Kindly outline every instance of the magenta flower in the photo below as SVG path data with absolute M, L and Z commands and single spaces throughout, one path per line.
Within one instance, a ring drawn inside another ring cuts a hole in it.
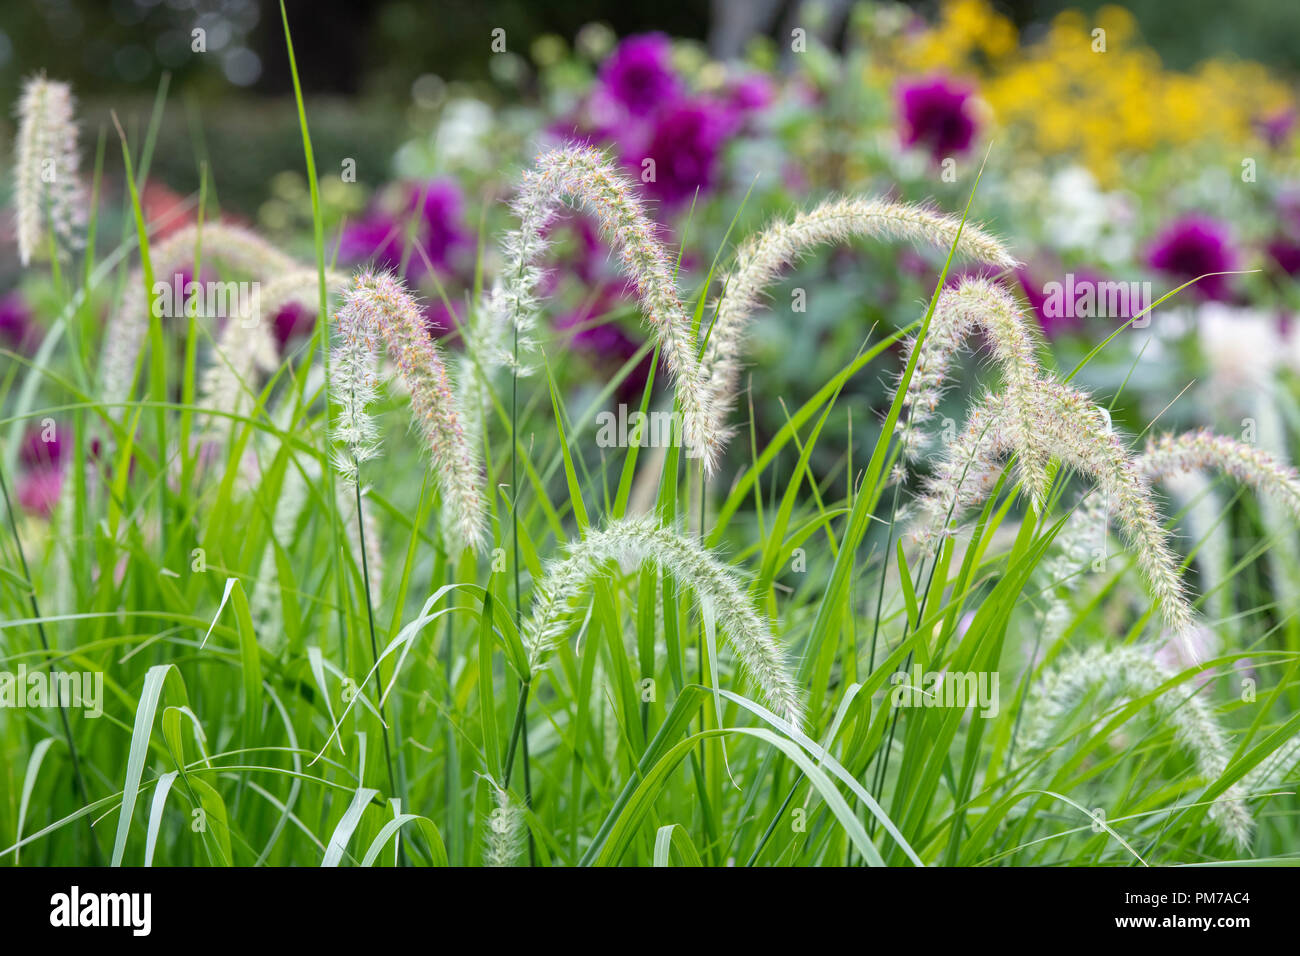
M 428 272 L 428 263 L 437 269 L 452 269 L 458 256 L 469 245 L 469 235 L 463 223 L 463 199 L 457 183 L 448 179 L 436 179 L 423 183 L 409 183 L 404 186 L 403 215 L 395 216 L 378 208 L 344 229 L 340 242 L 339 259 L 346 263 L 372 262 L 380 270 L 399 270 L 405 255 L 407 262 L 405 277 L 414 284 Z
M 1266 245 L 1266 250 L 1282 271 L 1291 277 L 1300 274 L 1300 243 L 1285 236 L 1279 236 L 1269 241 Z
M 20 450 L 20 460 L 27 468 L 58 467 L 62 460 L 64 448 L 60 433 L 63 429 L 59 427 L 50 429 L 49 441 L 45 440 L 44 427 L 32 426 L 25 435 Z
M 1256 129 L 1260 136 L 1274 149 L 1280 149 L 1287 144 L 1295 127 L 1297 117 L 1295 111 L 1291 109 L 1282 109 L 1277 112 L 1257 118 L 1254 123 Z
M 311 334 L 315 324 L 315 311 L 308 309 L 298 302 L 288 302 L 274 315 L 272 333 L 282 353 L 291 340 Z
M 669 205 L 676 205 L 690 200 L 696 192 L 709 189 L 714 183 L 718 158 L 725 139 L 736 127 L 735 114 L 709 101 L 682 101 L 658 115 L 648 143 L 642 154 L 624 152 L 624 160 L 645 177 L 645 159 L 654 159 L 654 177 L 646 183 L 647 192 Z
M 1081 326 L 1081 317 L 1087 311 L 1089 317 L 1096 314 L 1097 305 L 1095 298 L 1091 305 L 1085 306 L 1083 299 L 1089 286 L 1095 291 L 1099 287 L 1100 277 L 1090 272 L 1077 273 L 1070 277 L 1054 280 L 1061 288 L 1059 294 L 1054 297 L 1049 294 L 1046 282 L 1039 282 L 1025 267 L 1016 269 L 1016 275 L 1026 299 L 1046 337 L 1050 339 L 1078 331 Z M 1127 320 L 1131 314 L 1105 317 L 1120 321 Z M 1063 296 L 1068 293 L 1072 301 L 1066 301 Z
M 582 353 L 605 374 L 613 375 L 637 352 L 641 344 L 628 335 L 615 320 L 601 320 L 625 302 L 622 285 L 615 282 L 602 286 L 593 300 L 585 301 L 582 307 L 556 320 L 556 331 L 574 330 L 570 338 L 573 349 Z M 649 375 L 651 359 L 648 354 L 629 373 L 615 390 L 620 401 L 629 402 L 641 397 Z
M 466 243 L 468 236 L 463 224 L 464 210 L 463 198 L 459 187 L 453 180 L 443 178 L 410 185 L 408 192 L 408 211 L 420 213 L 421 223 L 418 234 L 431 261 L 438 266 L 447 266 L 451 264 L 455 252 Z
M 1226 225 L 1209 217 L 1193 215 L 1176 220 L 1168 226 L 1158 235 L 1148 253 L 1148 263 L 1156 269 L 1175 279 L 1186 281 L 1212 273 L 1228 271 L 1234 268 L 1235 258 L 1230 243 Z M 1213 275 L 1196 283 L 1190 289 L 1202 298 L 1223 301 L 1229 300 L 1230 294 L 1228 276 Z
M 401 224 L 397 219 L 386 214 L 378 213 L 349 224 L 344 228 L 339 247 L 339 261 L 347 263 L 373 261 L 379 269 L 396 269 L 401 265 L 406 236 Z M 410 258 L 417 258 L 413 250 Z
M 775 99 L 775 90 L 772 81 L 762 73 L 750 73 L 733 82 L 727 92 L 727 103 L 740 114 L 748 115 L 766 108 Z
M 680 82 L 671 65 L 671 50 L 669 38 L 660 32 L 631 36 L 624 38 L 601 66 L 599 76 L 602 91 L 622 105 L 635 117 L 644 117 L 679 96 Z
M 18 479 L 16 493 L 20 506 L 27 512 L 47 518 L 52 514 L 60 496 L 63 480 L 62 472 L 56 468 L 37 468 L 22 474 Z
M 947 157 L 962 155 L 970 148 L 976 129 L 976 124 L 969 107 L 971 89 L 942 78 L 936 78 L 901 84 L 898 91 L 899 110 L 903 128 L 901 132 L 904 145 L 911 146 L 921 145 L 928 148 L 936 163 Z
M 1045 307 L 1048 298 L 1041 285 L 1025 268 L 1021 267 L 1016 270 L 1016 277 L 1027 301 L 1047 338 L 1055 338 L 1065 331 L 1068 320 L 1054 316 L 1049 316 Z
M 40 340 L 39 329 L 33 321 L 32 313 L 19 293 L 14 292 L 0 299 L 0 348 L 6 348 L 16 352 L 27 352 L 33 349 Z
M 68 450 L 66 443 L 67 435 L 62 426 L 50 428 L 48 434 L 44 426 L 32 425 L 24 435 L 19 450 L 20 470 L 16 484 L 16 493 L 20 505 L 26 512 L 48 518 L 58 501 L 62 485 L 64 459 Z M 92 447 L 92 455 L 97 455 L 99 449 Z

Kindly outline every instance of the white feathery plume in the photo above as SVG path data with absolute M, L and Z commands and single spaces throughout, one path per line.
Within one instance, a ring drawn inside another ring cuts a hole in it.
M 201 262 L 217 261 L 242 273 L 262 277 L 300 271 L 304 266 L 249 229 L 216 221 L 199 226 L 187 226 L 149 247 L 155 282 L 170 283 L 175 274 L 193 266 L 196 250 L 201 250 Z M 148 333 L 151 302 L 147 301 L 142 268 L 136 268 L 127 279 L 120 300 L 107 322 L 101 359 L 100 391 L 105 403 L 112 407 L 125 402 L 140 351 Z
M 1177 435 L 1167 433 L 1149 440 L 1144 453 L 1136 459 L 1135 468 L 1142 483 L 1166 481 L 1177 476 L 1199 475 L 1208 471 L 1222 472 L 1276 503 L 1294 519 L 1300 522 L 1300 473 L 1253 445 L 1217 434 L 1207 429 L 1196 429 Z M 1111 515 L 1104 496 L 1094 492 L 1074 513 L 1058 538 L 1062 551 L 1060 558 L 1052 563 L 1054 578 L 1063 579 L 1087 564 L 1087 557 L 1073 551 L 1075 541 L 1104 542 Z M 1216 520 L 1218 509 L 1211 505 L 1216 514 L 1205 516 L 1210 520 Z M 1206 560 L 1216 560 L 1211 553 Z
M 1031 405 L 1034 415 L 1025 433 L 1042 442 L 1045 454 L 1059 459 L 1093 481 L 1110 509 L 1114 512 L 1167 626 L 1177 636 L 1187 635 L 1193 625 L 1193 612 L 1186 598 L 1176 558 L 1169 547 L 1146 477 L 1111 425 L 1110 416 L 1081 391 L 1058 383 L 1038 382 Z
M 1087 695 L 1094 693 L 1101 698 L 1135 698 L 1149 696 L 1177 676 L 1158 663 L 1150 647 L 1126 646 L 1115 649 L 1094 647 L 1064 659 L 1033 689 L 1026 703 L 1024 746 L 1031 754 L 1046 749 L 1063 722 Z M 1170 726 L 1176 743 L 1190 754 L 1199 774 L 1210 784 L 1224 774 L 1232 752 L 1219 721 L 1200 693 L 1175 694 L 1170 687 L 1151 702 L 1160 724 Z M 1209 808 L 1209 817 L 1237 847 L 1245 849 L 1250 843 L 1254 821 L 1244 802 L 1247 792 L 1240 782 L 1229 787 Z
M 1032 383 L 1040 376 L 1035 343 L 1019 304 L 1001 285 L 985 279 L 968 278 L 940 294 L 902 406 L 908 415 L 900 447 L 905 460 L 915 461 L 927 442 L 918 429 L 932 418 L 944 390 L 950 364 L 976 330 L 984 331 L 1000 370 L 1008 400 L 1024 404 L 1032 394 Z M 1015 432 L 1030 420 L 1030 409 L 1021 407 L 1010 421 L 1011 439 L 1020 459 L 1021 477 L 1036 508 L 1041 508 L 1047 485 L 1046 465 L 1029 435 Z M 918 345 L 914 335 L 907 341 L 905 364 Z
M 442 530 L 450 548 L 478 550 L 484 539 L 485 507 L 482 472 L 477 453 L 465 432 L 450 378 L 439 349 L 428 332 L 418 305 L 398 278 L 391 274 L 366 270 L 358 273 L 341 309 L 335 315 L 337 329 L 331 369 L 331 392 L 340 409 L 333 437 L 347 449 L 335 455 L 335 464 L 346 478 L 355 481 L 357 464 L 378 454 L 377 431 L 367 408 L 376 395 L 378 350 L 381 337 L 410 396 L 412 417 L 429 451 L 434 479 L 442 494 Z
M 49 80 L 41 73 L 25 80 L 17 109 L 19 127 L 16 141 L 14 202 L 16 211 L 16 231 L 21 264 L 27 267 L 33 254 L 45 242 L 47 222 L 64 247 L 78 247 L 81 243 L 78 231 L 85 214 L 84 190 L 79 177 L 78 131 L 75 120 L 75 101 L 68 83 Z
M 356 481 L 358 465 L 379 455 L 378 429 L 369 410 L 378 397 L 378 364 L 379 343 L 377 331 L 370 323 L 346 320 L 340 313 L 335 313 L 336 327 L 331 350 L 329 391 L 332 399 L 340 408 L 333 427 L 333 439 L 344 447 L 333 455 L 333 464 L 348 481 Z
M 724 282 L 702 362 L 707 383 L 714 430 L 722 431 L 735 398 L 741 366 L 743 344 L 752 315 L 762 307 L 768 286 L 777 279 L 781 271 L 817 247 L 861 237 L 893 239 L 951 249 L 955 240 L 959 257 L 1008 269 L 1017 264 L 998 239 L 978 226 L 921 206 L 875 198 L 852 196 L 826 200 L 811 210 L 799 212 L 792 219 L 779 221 L 745 241 L 738 249 L 734 266 Z
M 721 438 L 713 430 L 713 417 L 708 406 L 708 390 L 702 377 L 692 319 L 683 306 L 675 277 L 675 261 L 656 235 L 657 226 L 647 214 L 637 188 L 603 152 L 593 147 L 572 144 L 543 153 L 523 175 L 512 207 L 521 220 L 518 228 L 505 237 L 503 274 L 491 300 L 492 328 L 517 332 L 522 348 L 531 348 L 538 308 L 537 287 L 543 273 L 539 264 L 547 246 L 543 233 L 565 200 L 593 215 L 603 239 L 613 248 L 623 272 L 635 288 L 644 315 L 661 346 L 661 351 L 674 378 L 683 416 L 684 441 L 691 455 L 700 457 L 707 473 L 714 470 Z M 504 340 L 486 346 L 503 353 Z M 497 362 L 508 364 L 504 355 L 497 355 Z
M 1169 547 L 1145 475 L 1112 428 L 1109 415 L 1078 390 L 1059 383 L 1037 379 L 1028 385 L 1027 393 L 1014 401 L 1005 395 L 984 397 L 973 406 L 965 431 L 944 452 L 919 501 L 920 517 L 913 534 L 922 542 L 934 548 L 938 539 L 952 530 L 948 515 L 955 517 L 991 492 L 1001 456 L 1016 451 L 1016 440 L 1029 442 L 1029 450 L 1040 462 L 1057 458 L 1092 481 L 1107 508 L 1116 515 L 1167 626 L 1177 635 L 1186 635 L 1193 624 L 1193 613 L 1185 597 L 1177 562 Z
M 736 573 L 696 541 L 662 525 L 653 517 L 620 519 L 570 545 L 566 556 L 551 563 L 536 589 L 531 614 L 522 631 L 531 671 L 535 673 L 547 652 L 564 633 L 568 612 L 585 585 L 613 560 L 628 566 L 648 562 L 694 588 L 698 598 L 710 602 L 722 633 L 731 644 L 745 672 L 759 688 L 770 707 L 797 727 L 802 725 L 804 710 L 799 688 L 780 645 L 750 601 Z
M 1139 463 L 1140 468 L 1151 481 L 1158 481 L 1172 474 L 1211 470 L 1220 471 L 1262 494 L 1273 498 L 1283 505 L 1294 519 L 1300 520 L 1300 473 L 1253 445 L 1216 434 L 1207 429 L 1198 429 L 1178 435 L 1166 434 L 1150 441 Z

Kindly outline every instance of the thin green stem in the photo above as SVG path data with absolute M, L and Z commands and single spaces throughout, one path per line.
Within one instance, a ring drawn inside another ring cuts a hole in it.
M 394 797 L 399 797 L 393 766 L 388 724 L 383 703 L 383 690 L 379 666 L 379 657 L 374 622 L 373 606 L 368 566 L 368 557 L 365 536 L 365 526 L 360 489 L 359 462 L 354 455 L 353 461 L 355 481 L 354 486 L 356 505 L 356 512 L 363 577 L 363 589 L 367 613 L 377 705 L 383 731 L 385 761 L 390 788 L 390 794 Z
M 515 625 L 517 630 L 522 627 L 522 604 L 520 574 L 519 530 L 518 503 L 519 498 L 518 467 L 519 444 L 517 431 L 518 417 L 518 371 L 519 329 L 516 321 L 513 331 L 513 359 L 511 373 L 511 505 Z M 525 681 L 521 686 L 510 746 L 508 750 L 504 786 L 508 787 L 517 737 L 522 733 L 525 788 L 525 804 L 530 810 L 532 806 L 531 780 L 525 714 L 529 682 Z M 530 865 L 534 863 L 535 846 L 530 829 L 528 842 Z
M 525 709 L 530 685 L 529 682 L 523 682 L 520 686 L 510 738 L 508 743 L 505 761 L 502 788 L 507 790 L 512 774 L 515 753 L 523 730 Z
M 36 592 L 17 527 L 3 467 L 0 464 L 0 492 L 3 496 L 7 518 L 17 551 L 23 576 L 28 592 L 36 627 L 43 650 L 48 655 L 51 649 L 45 630 Z M 79 756 L 72 734 L 66 709 L 60 695 L 58 706 L 63 731 L 69 750 L 75 783 L 81 798 L 88 806 L 91 802 L 85 782 L 81 772 Z M 102 864 L 102 856 L 91 824 L 91 844 L 97 866 Z

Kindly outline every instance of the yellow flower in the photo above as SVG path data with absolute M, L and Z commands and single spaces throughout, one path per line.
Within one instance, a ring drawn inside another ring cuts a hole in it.
M 1287 87 L 1259 63 L 1211 60 L 1189 74 L 1165 69 L 1156 53 L 1141 43 L 1135 18 L 1121 6 L 1103 6 L 1092 19 L 1077 9 L 1057 14 L 1039 41 L 1020 47 L 1015 27 L 984 0 L 951 0 L 943 5 L 938 25 L 906 40 L 893 68 L 905 71 L 942 70 L 977 80 L 999 126 L 1046 155 L 1064 154 L 1087 164 L 1104 184 L 1115 180 L 1124 157 L 1166 147 L 1201 146 L 1227 150 L 1251 141 L 1253 120 L 1293 107 L 1294 99 Z

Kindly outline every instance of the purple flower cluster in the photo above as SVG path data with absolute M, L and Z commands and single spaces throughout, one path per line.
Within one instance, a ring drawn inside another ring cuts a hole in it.
M 58 428 L 48 433 L 43 428 L 33 427 L 28 430 L 20 447 L 19 456 L 22 467 L 17 480 L 16 495 L 20 506 L 29 513 L 48 518 L 57 504 L 63 486 L 63 469 L 65 450 Z
M 668 38 L 660 32 L 626 37 L 602 64 L 599 74 L 600 86 L 610 97 L 624 106 L 631 115 L 641 117 L 649 116 L 665 103 L 675 101 L 681 91 L 681 82 L 671 66 L 671 50 Z
M 557 331 L 569 331 L 572 347 L 584 355 L 605 374 L 613 375 L 638 351 L 642 343 L 634 339 L 615 321 L 601 318 L 626 303 L 625 290 L 616 282 L 603 285 L 594 297 L 572 312 L 556 320 Z M 617 398 L 623 402 L 632 402 L 640 398 L 648 378 L 652 359 L 647 355 L 631 370 L 616 389 Z
M 14 292 L 0 299 L 0 347 L 21 353 L 30 352 L 40 340 L 40 334 L 38 328 L 34 322 L 31 310 L 19 293 Z
M 936 164 L 946 158 L 963 155 L 969 150 L 976 131 L 976 122 L 971 109 L 971 89 L 945 78 L 938 77 L 901 83 L 897 89 L 902 141 L 907 146 L 927 147 Z
M 402 206 L 396 214 L 376 207 L 360 220 L 346 227 L 341 238 L 339 260 L 350 263 L 373 262 L 376 268 L 399 270 L 406 259 L 404 275 L 408 283 L 416 284 L 427 275 L 430 267 L 436 270 L 450 270 L 457 266 L 460 255 L 471 245 L 469 234 L 464 225 L 463 197 L 458 185 L 450 179 L 436 179 L 425 182 L 402 184 Z
M 340 240 L 339 260 L 349 264 L 370 263 L 376 270 L 391 270 L 402 275 L 410 287 L 417 288 L 432 273 L 443 275 L 460 275 L 472 264 L 473 236 L 465 224 L 464 199 L 459 184 L 447 177 L 427 181 L 402 183 L 400 190 L 400 202 L 396 212 L 381 206 L 374 207 L 361 219 L 345 228 Z M 276 336 L 282 346 L 292 337 L 310 330 L 311 317 L 291 306 L 280 312 L 275 319 Z M 426 326 L 435 337 L 444 334 L 455 327 L 455 322 L 440 302 L 425 302 Z
M 645 184 L 648 193 L 669 207 L 679 206 L 716 185 L 719 159 L 725 144 L 742 130 L 754 115 L 772 102 L 773 88 L 768 78 L 755 74 L 738 78 L 718 96 L 691 95 L 672 65 L 670 40 L 661 33 L 625 37 L 602 65 L 589 104 L 585 132 L 592 140 L 616 142 L 620 158 Z
M 1063 279 L 1055 279 L 1065 296 L 1054 301 L 1048 291 L 1049 285 L 1024 267 L 1019 267 L 1015 273 L 1024 295 L 1046 337 L 1052 339 L 1080 331 L 1082 327 L 1081 317 L 1091 314 L 1098 306 L 1097 301 L 1087 302 L 1087 296 L 1110 281 L 1098 273 L 1085 269 L 1075 271 Z M 1136 304 L 1125 301 L 1117 314 L 1099 317 L 1112 319 L 1117 322 L 1128 321 L 1140 307 Z
M 1148 252 L 1148 262 L 1152 267 L 1176 280 L 1187 281 L 1207 275 L 1188 290 L 1201 298 L 1219 301 L 1228 301 L 1232 295 L 1228 276 L 1211 274 L 1233 270 L 1236 261 L 1226 225 L 1207 216 L 1189 215 L 1172 222 L 1158 234 Z
M 1262 139 L 1273 149 L 1280 150 L 1287 146 L 1296 127 L 1297 115 L 1295 109 L 1283 109 L 1276 112 L 1257 117 L 1254 122 L 1255 129 Z
M 1300 191 L 1283 193 L 1276 202 L 1279 224 L 1278 231 L 1265 243 L 1265 251 L 1282 272 L 1291 277 L 1300 275 Z

